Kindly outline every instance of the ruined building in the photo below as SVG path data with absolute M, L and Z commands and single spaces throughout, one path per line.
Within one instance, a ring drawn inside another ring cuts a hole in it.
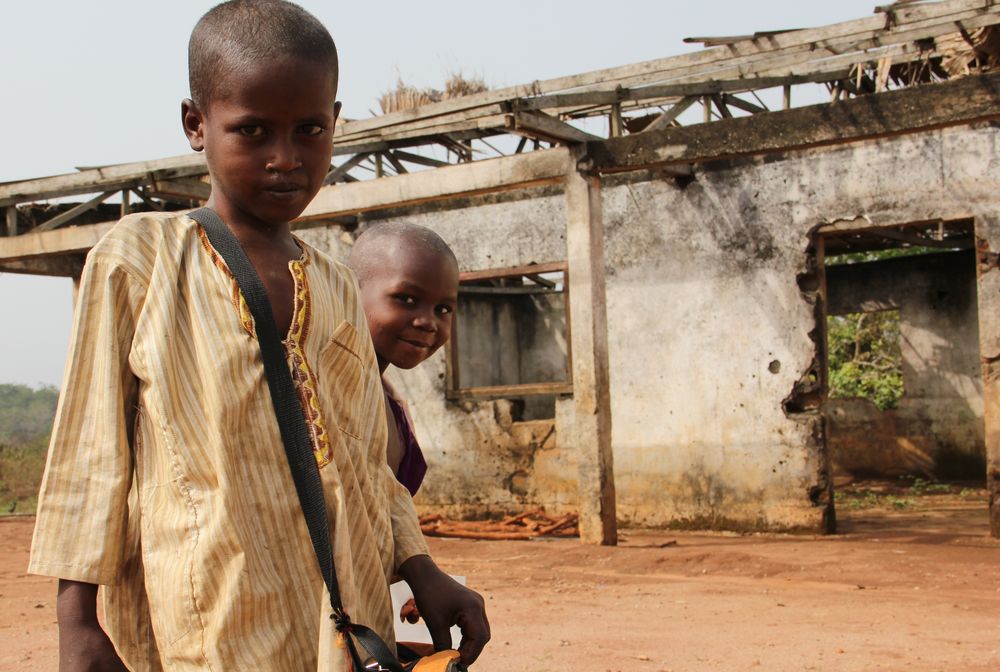
M 304 240 L 343 258 L 359 229 L 399 217 L 434 228 L 453 246 L 461 263 L 463 283 L 454 344 L 427 364 L 394 377 L 411 404 L 432 472 L 417 503 L 432 510 L 471 515 L 543 505 L 551 511 L 579 510 L 585 540 L 614 542 L 617 523 L 738 529 L 835 530 L 832 473 L 920 474 L 943 478 L 989 478 L 991 532 L 1000 537 L 1000 141 L 999 6 L 988 0 L 895 3 L 859 20 L 819 28 L 697 40 L 706 47 L 690 54 L 432 102 L 341 125 L 328 183 L 296 224 Z M 124 211 L 195 208 L 209 193 L 203 156 L 191 155 L 0 185 L 7 226 L 0 240 L 0 270 L 76 277 L 86 252 Z M 830 398 L 827 361 L 827 317 L 891 311 L 898 321 L 902 395 L 895 409 L 881 409 L 866 399 Z M 891 248 L 926 253 L 843 265 L 833 261 Z M 796 107 L 799 92 L 823 86 L 825 103 Z M 80 204 L 44 205 L 49 198 L 83 195 Z

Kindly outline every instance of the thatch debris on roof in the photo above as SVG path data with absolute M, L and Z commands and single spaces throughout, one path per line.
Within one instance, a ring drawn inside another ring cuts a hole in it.
M 401 78 L 397 79 L 396 87 L 386 92 L 380 97 L 379 102 L 383 114 L 389 114 L 395 112 L 412 109 L 428 104 L 442 101 L 482 92 L 489 90 L 483 79 L 476 77 L 467 77 L 459 72 L 450 74 L 446 81 L 444 90 L 429 88 L 419 89 L 404 82 Z
M 961 76 L 996 71 L 1000 66 L 1000 31 L 994 26 L 988 26 L 947 35 L 937 38 L 937 47 L 942 53 L 942 67 L 952 76 Z

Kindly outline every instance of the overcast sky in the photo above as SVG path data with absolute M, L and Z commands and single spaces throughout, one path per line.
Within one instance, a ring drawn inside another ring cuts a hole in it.
M 884 0 L 744 0 L 681 1 L 511 0 L 501 4 L 463 0 L 381 0 L 377 2 L 306 1 L 301 3 L 327 25 L 338 44 L 341 57 L 341 98 L 347 118 L 369 117 L 380 94 L 400 77 L 410 85 L 441 87 L 447 74 L 459 71 L 484 78 L 491 87 L 511 85 L 684 53 L 698 47 L 682 43 L 684 37 L 746 34 L 756 31 L 817 26 L 867 16 Z M 189 151 L 179 126 L 179 101 L 187 96 L 186 43 L 192 26 L 214 2 L 191 0 L 102 0 L 98 3 L 36 0 L 29 2 L 5 2 L 0 10 L 2 81 L 0 122 L 0 182 L 71 172 L 74 168 L 161 158 Z M 69 280 L 0 274 L 0 383 L 60 384 L 71 321 L 71 290 Z

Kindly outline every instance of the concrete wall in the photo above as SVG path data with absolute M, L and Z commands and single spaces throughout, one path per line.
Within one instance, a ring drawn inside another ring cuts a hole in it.
M 824 406 L 828 441 L 835 470 L 857 475 L 894 476 L 904 474 L 921 474 L 927 477 L 985 479 L 983 400 L 980 366 L 976 298 L 975 254 L 971 251 L 930 255 L 854 265 L 835 266 L 827 268 L 828 310 L 830 314 L 896 309 L 900 312 L 900 338 L 904 392 L 897 409 L 882 411 L 865 399 L 830 399 Z
M 614 458 L 620 520 L 631 524 L 766 529 L 820 529 L 829 510 L 829 488 L 818 393 L 816 306 L 818 275 L 810 252 L 811 233 L 823 224 L 857 218 L 881 226 L 939 218 L 973 217 L 996 210 L 1000 202 L 993 180 L 1000 156 L 997 128 L 954 129 L 746 161 L 697 167 L 692 183 L 635 174 L 632 182 L 605 181 L 604 205 Z M 444 360 L 441 354 L 413 371 L 391 374 L 412 402 L 419 438 L 428 453 L 429 476 L 417 504 L 452 513 L 477 514 L 543 504 L 551 511 L 573 510 L 575 503 L 574 446 L 559 442 L 573 413 L 566 400 L 558 400 L 554 424 L 512 422 L 508 401 L 450 404 L 444 397 Z M 558 194 L 536 194 L 534 198 L 399 215 L 437 230 L 454 248 L 464 271 L 508 267 L 565 258 L 563 198 Z

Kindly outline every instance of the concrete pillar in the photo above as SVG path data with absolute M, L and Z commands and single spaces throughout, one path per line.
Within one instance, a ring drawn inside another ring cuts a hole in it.
M 985 436 L 990 525 L 991 536 L 1000 538 L 1000 262 L 1000 215 L 976 218 L 977 276 L 978 314 L 984 405 Z
M 611 416 L 609 382 L 608 340 L 603 242 L 604 232 L 602 213 L 600 177 L 589 174 L 585 151 L 582 147 L 571 152 L 566 177 L 565 191 L 567 220 L 566 229 L 574 410 L 574 424 L 571 441 L 578 454 L 580 502 L 580 536 L 584 543 L 612 545 L 617 544 L 617 531 L 614 474 L 611 441 Z

